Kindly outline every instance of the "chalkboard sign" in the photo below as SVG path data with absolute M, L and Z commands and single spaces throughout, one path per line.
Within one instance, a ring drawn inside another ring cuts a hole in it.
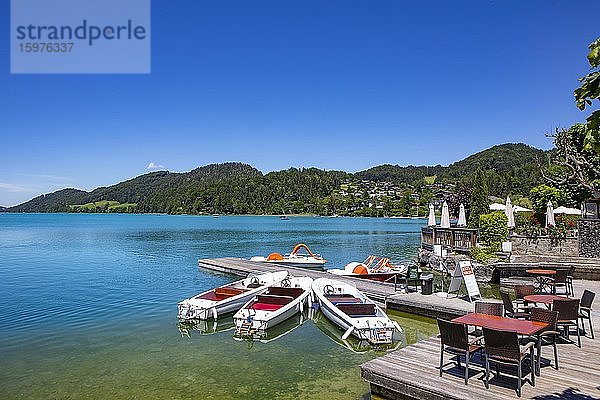
M 454 271 L 448 292 L 448 298 L 452 294 L 458 295 L 460 289 L 464 280 L 467 289 L 469 300 L 476 299 L 480 299 L 481 295 L 479 289 L 474 273 L 473 268 L 470 261 L 461 261 Z

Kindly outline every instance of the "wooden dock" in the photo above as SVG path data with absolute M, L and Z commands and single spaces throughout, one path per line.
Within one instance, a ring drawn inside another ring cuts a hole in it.
M 322 271 L 317 271 L 304 268 L 292 267 L 274 263 L 254 262 L 248 260 L 237 258 L 219 258 L 217 259 L 200 259 L 198 262 L 198 267 L 210 270 L 245 277 L 252 273 L 261 273 L 285 270 L 293 275 L 302 276 L 307 276 L 315 279 L 324 277 L 349 282 L 354 285 L 366 295 L 374 300 L 384 303 L 387 298 L 395 293 L 393 284 L 374 281 L 356 278 L 336 276 Z
M 490 389 L 486 389 L 483 382 L 484 368 L 479 357 L 473 358 L 477 364 L 472 368 L 468 386 L 463 384 L 464 369 L 447 364 L 443 377 L 439 377 L 440 340 L 436 336 L 405 348 L 392 352 L 361 365 L 361 376 L 370 383 L 372 393 L 385 398 L 394 399 L 423 399 L 428 400 L 457 399 L 499 400 L 506 399 L 516 399 L 516 386 L 515 369 L 501 369 L 503 373 L 501 378 L 496 378 L 491 374 Z M 548 364 L 553 357 L 551 348 L 547 347 L 543 348 L 541 377 L 536 377 L 536 386 L 532 387 L 527 380 L 523 383 L 522 399 L 552 400 L 557 399 L 576 399 L 585 400 L 600 399 L 600 314 L 596 309 L 592 314 L 596 338 L 592 341 L 589 331 L 587 337 L 582 337 L 582 348 L 566 343 L 558 345 L 559 361 L 560 370 L 556 370 Z M 585 287 L 600 294 L 600 283 L 591 281 L 574 281 L 576 296 L 580 296 Z M 444 361 L 449 362 L 452 356 L 446 353 Z

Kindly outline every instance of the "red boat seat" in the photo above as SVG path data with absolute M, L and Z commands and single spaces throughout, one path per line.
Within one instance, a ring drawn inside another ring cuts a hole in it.
M 254 304 L 250 307 L 256 310 L 267 311 L 275 311 L 284 306 L 279 304 L 263 303 L 258 302 Z

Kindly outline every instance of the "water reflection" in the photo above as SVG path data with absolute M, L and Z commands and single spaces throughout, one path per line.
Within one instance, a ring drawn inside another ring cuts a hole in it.
M 312 320 L 319 330 L 326 335 L 329 339 L 355 353 L 362 353 L 371 351 L 378 352 L 385 352 L 393 350 L 406 345 L 406 338 L 403 332 L 395 332 L 393 342 L 388 344 L 372 345 L 366 340 L 362 340 L 357 338 L 352 335 L 346 339 L 341 338 L 346 332 L 332 322 L 320 311 L 316 311 L 313 316 Z
M 217 320 L 212 319 L 208 320 L 193 320 L 180 321 L 177 325 L 179 331 L 182 336 L 190 338 L 194 331 L 201 335 L 210 335 L 215 333 L 228 331 L 233 329 L 235 325 L 231 314 L 217 318 Z

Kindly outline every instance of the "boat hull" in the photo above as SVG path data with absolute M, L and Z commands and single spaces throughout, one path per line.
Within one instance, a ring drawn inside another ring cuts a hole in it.
M 362 340 L 366 340 L 373 345 L 386 344 L 392 343 L 394 331 L 399 329 L 379 307 L 355 288 L 345 283 L 325 278 L 319 278 L 313 282 L 313 291 L 318 300 L 322 313 L 336 325 L 345 331 L 345 335 L 350 334 Z M 363 302 L 362 304 L 371 304 L 375 307 L 376 315 L 360 316 L 352 317 L 345 313 L 327 299 L 322 290 L 327 286 L 338 288 L 338 294 L 348 294 Z

